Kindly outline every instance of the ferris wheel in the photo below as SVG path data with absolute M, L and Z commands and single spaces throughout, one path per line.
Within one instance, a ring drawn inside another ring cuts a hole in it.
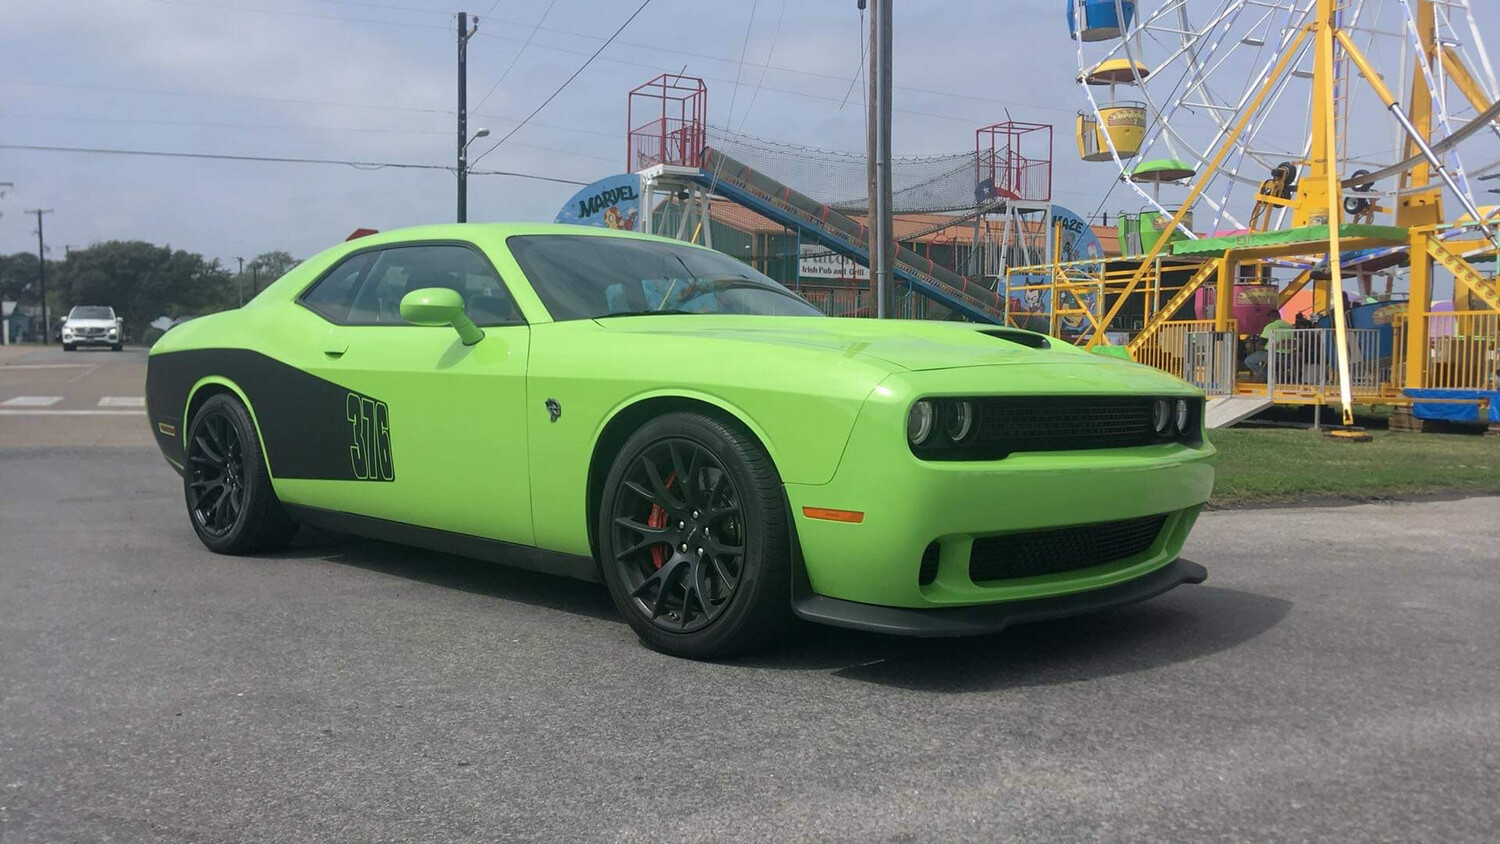
M 1077 118 L 1078 150 L 1084 160 L 1111 164 L 1153 218 L 1168 219 L 1174 214 L 1172 187 L 1200 183 L 1192 217 L 1185 217 L 1176 237 L 1194 237 L 1196 232 L 1270 230 L 1289 224 L 1290 207 L 1263 200 L 1292 193 L 1308 162 L 1317 157 L 1313 85 L 1316 56 L 1311 39 L 1297 37 L 1330 0 L 1067 0 L 1070 32 L 1077 43 L 1077 80 L 1089 103 Z M 1500 130 L 1495 121 L 1499 86 L 1469 0 L 1331 0 L 1340 27 L 1356 45 L 1361 58 L 1402 100 L 1430 100 L 1430 155 L 1423 159 L 1398 115 L 1357 78 L 1362 74 L 1346 50 L 1332 54 L 1337 172 L 1343 175 L 1343 208 L 1348 218 L 1367 217 L 1398 199 L 1405 173 L 1424 160 L 1443 159 L 1439 174 L 1464 208 L 1479 220 L 1476 178 L 1500 168 Z M 1258 107 L 1246 124 L 1238 125 L 1253 96 Z

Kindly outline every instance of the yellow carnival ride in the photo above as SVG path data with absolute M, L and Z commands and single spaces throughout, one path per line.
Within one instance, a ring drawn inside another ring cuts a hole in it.
M 1478 418 L 1500 389 L 1500 292 L 1495 277 L 1500 213 L 1476 200 L 1477 184 L 1500 169 L 1500 158 L 1473 166 L 1475 157 L 1500 151 L 1496 79 L 1468 0 L 1157 0 L 1067 0 L 1070 29 L 1077 43 L 1078 81 L 1090 104 L 1076 122 L 1080 157 L 1116 165 L 1121 185 L 1139 200 L 1140 210 L 1118 214 L 1121 256 L 1005 268 L 1006 320 L 1172 371 L 1199 384 L 1243 415 L 1271 403 L 1338 405 L 1348 426 L 1355 401 L 1454 410 Z M 1452 305 L 1434 302 L 1434 267 L 1453 277 Z M 1047 303 L 1043 313 L 1014 306 L 1022 301 Z

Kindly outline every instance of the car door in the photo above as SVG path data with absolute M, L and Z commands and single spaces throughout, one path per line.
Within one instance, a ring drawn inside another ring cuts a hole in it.
M 348 391 L 339 406 L 318 411 L 340 413 L 344 434 L 340 447 L 347 451 L 347 479 L 293 481 L 292 495 L 307 505 L 525 545 L 533 542 L 524 405 L 529 331 L 502 279 L 482 251 L 467 242 L 399 244 L 351 254 L 302 295 L 298 303 L 322 317 L 326 329 L 302 358 L 307 372 Z M 464 297 L 467 315 L 485 332 L 480 342 L 466 346 L 451 326 L 413 326 L 400 317 L 400 299 L 411 291 L 435 287 L 455 289 Z

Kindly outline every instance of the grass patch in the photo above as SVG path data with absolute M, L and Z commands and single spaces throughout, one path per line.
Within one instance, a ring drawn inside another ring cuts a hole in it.
M 1469 494 L 1500 494 L 1500 438 L 1455 434 L 1417 434 L 1374 431 L 1372 443 L 1352 443 L 1333 440 L 1307 430 L 1229 429 L 1209 432 L 1209 439 L 1220 451 L 1218 474 L 1211 506 L 1224 507 L 1315 499 L 1373 500 L 1448 493 Z

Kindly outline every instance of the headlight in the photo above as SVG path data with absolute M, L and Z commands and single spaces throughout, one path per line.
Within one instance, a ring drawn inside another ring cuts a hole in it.
M 1189 402 L 1185 399 L 1178 399 L 1176 403 L 1176 411 L 1175 420 L 1177 432 L 1181 435 L 1188 433 L 1190 407 Z
M 909 442 L 913 445 L 920 445 L 928 439 L 932 431 L 934 418 L 934 411 L 932 403 L 922 399 L 914 404 L 909 413 L 907 423 L 907 434 Z
M 1173 410 L 1171 403 L 1163 399 L 1156 399 L 1153 404 L 1153 425 L 1156 433 L 1160 436 L 1168 436 L 1172 433 L 1170 427 L 1172 422 Z
M 945 432 L 948 438 L 955 444 L 960 444 L 967 440 L 975 429 L 975 415 L 972 403 L 968 401 L 953 401 L 945 403 Z

